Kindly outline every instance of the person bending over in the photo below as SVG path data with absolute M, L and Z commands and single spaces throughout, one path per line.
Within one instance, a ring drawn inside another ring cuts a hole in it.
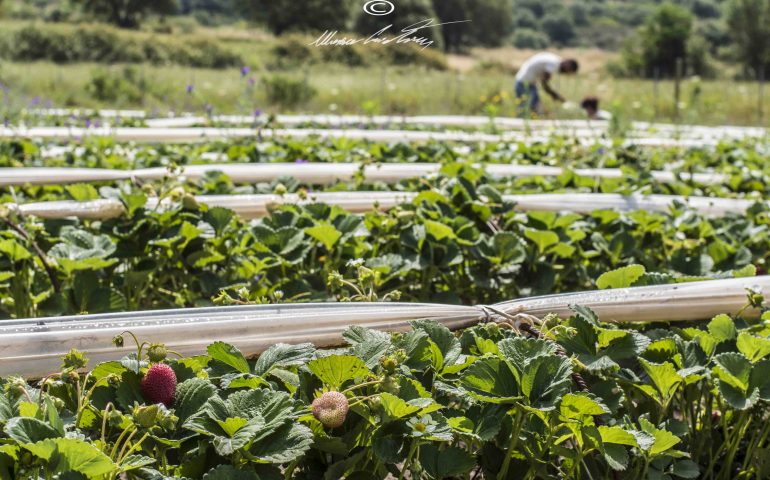
M 563 59 L 558 55 L 547 52 L 540 52 L 529 58 L 521 67 L 516 75 L 515 90 L 516 96 L 519 102 L 521 113 L 539 113 L 541 103 L 538 89 L 538 85 L 542 86 L 543 90 L 555 100 L 564 103 L 566 99 L 553 89 L 550 82 L 555 74 L 574 74 L 578 71 L 579 65 L 575 59 Z

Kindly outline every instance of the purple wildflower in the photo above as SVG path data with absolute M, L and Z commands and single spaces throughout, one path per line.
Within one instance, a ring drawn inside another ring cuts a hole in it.
M 257 108 L 254 112 L 254 117 L 260 117 L 263 113 L 262 109 Z
M 257 81 L 253 78 L 255 77 L 249 77 L 248 82 L 250 86 L 254 86 L 256 82 Z
M 295 163 L 300 164 L 306 164 L 310 162 L 306 159 L 302 158 L 295 160 Z
M 193 84 L 187 84 L 186 89 L 187 94 L 192 94 L 194 88 Z
M 30 107 L 35 107 L 39 104 L 41 100 L 40 96 L 34 96 L 30 102 Z
M 241 67 L 240 72 L 242 77 L 246 77 L 251 71 L 250 67 L 246 66 L 242 66 L 244 67 Z

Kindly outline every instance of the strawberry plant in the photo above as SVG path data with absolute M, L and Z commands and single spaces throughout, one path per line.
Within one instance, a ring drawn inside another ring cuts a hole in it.
M 64 358 L 61 371 L 34 382 L 12 377 L 2 379 L 0 478 L 171 479 L 247 478 L 252 479 L 413 478 L 429 479 L 622 478 L 718 479 L 763 477 L 768 475 L 765 453 L 770 447 L 768 420 L 770 346 L 770 314 L 757 321 L 720 314 L 706 324 L 642 324 L 627 328 L 602 323 L 590 309 L 576 306 L 570 318 L 545 317 L 535 330 L 516 322 L 486 323 L 455 333 L 432 321 L 414 321 L 412 331 L 392 335 L 353 326 L 345 332 L 346 346 L 321 351 L 308 344 L 275 344 L 256 359 L 246 359 L 237 348 L 220 342 L 211 344 L 204 355 L 186 358 L 168 357 L 161 346 L 144 344 L 121 359 L 99 364 L 82 374 L 88 360 L 75 350 Z M 752 303 L 761 306 L 762 299 L 753 294 Z

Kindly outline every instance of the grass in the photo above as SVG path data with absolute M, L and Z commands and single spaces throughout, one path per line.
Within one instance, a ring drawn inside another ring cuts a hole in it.
M 133 80 L 128 80 L 124 65 L 0 62 L 0 80 L 5 88 L 0 91 L 0 117 L 31 105 L 42 106 L 140 108 L 162 112 L 188 110 L 203 112 L 208 108 L 220 113 L 250 113 L 258 108 L 266 111 L 330 113 L 415 114 L 454 114 L 515 116 L 516 110 L 512 97 L 514 69 L 534 52 L 510 48 L 474 49 L 465 56 L 449 55 L 450 71 L 434 71 L 415 67 L 375 66 L 356 68 L 324 63 L 278 72 L 296 78 L 305 78 L 318 93 L 307 103 L 292 107 L 270 104 L 260 80 L 260 76 L 276 74 L 270 68 L 275 62 L 270 49 L 279 41 L 263 31 L 244 28 L 197 29 L 191 32 L 180 31 L 170 34 L 181 41 L 208 38 L 238 53 L 253 71 L 244 78 L 238 68 L 214 70 L 168 65 L 133 65 Z M 568 49 L 559 53 L 581 60 L 581 76 L 557 79 L 556 88 L 573 102 L 578 103 L 586 95 L 597 95 L 601 100 L 601 106 L 629 120 L 666 121 L 706 124 L 768 125 L 770 117 L 770 91 L 765 94 L 760 118 L 758 83 L 730 81 L 686 79 L 682 85 L 678 118 L 673 81 L 657 83 L 648 80 L 612 78 L 605 73 L 604 66 L 613 54 L 594 49 Z M 582 110 L 567 111 L 545 99 L 546 117 L 581 118 Z M 112 91 L 100 95 L 94 87 L 94 76 L 115 79 Z M 143 38 L 168 38 L 169 33 L 121 32 L 120 35 L 137 35 Z M 0 22 L 0 29 L 7 34 L 20 27 L 23 22 Z M 51 28 L 68 29 L 69 25 L 55 25 Z M 187 85 L 193 85 L 193 93 L 187 94 Z
M 258 108 L 266 110 L 288 110 L 268 103 L 259 80 L 265 73 L 254 71 L 254 86 L 235 69 L 225 71 L 166 66 L 139 65 L 135 69 L 146 84 L 140 96 L 99 100 L 94 98 L 89 84 L 95 72 L 106 67 L 94 64 L 59 65 L 46 62 L 30 63 L 3 63 L 0 73 L 2 81 L 7 87 L 0 109 L 10 110 L 49 103 L 56 106 L 139 108 L 164 112 L 186 110 L 203 112 L 208 104 L 217 112 L 246 113 Z M 318 65 L 311 68 L 287 73 L 296 77 L 306 77 L 318 93 L 309 103 L 290 109 L 294 111 L 328 113 L 440 114 L 485 114 L 487 105 L 498 96 L 500 102 L 497 114 L 503 116 L 516 115 L 512 95 L 512 77 L 504 73 L 473 70 L 466 73 L 432 71 L 390 67 L 354 69 L 331 65 Z M 577 102 L 585 95 L 598 95 L 602 100 L 602 106 L 620 113 L 625 119 L 675 121 L 674 84 L 670 81 L 660 82 L 657 89 L 652 81 L 642 80 L 614 79 L 595 72 L 581 77 L 560 79 L 556 87 L 570 100 Z M 679 121 L 688 123 L 768 125 L 770 114 L 770 91 L 764 97 L 764 119 L 759 118 L 757 83 L 721 80 L 705 81 L 689 79 L 682 83 Z M 580 117 L 581 111 L 565 111 L 546 100 L 547 117 Z M 124 66 L 107 67 L 116 78 L 122 76 Z M 193 85 L 193 94 L 186 93 L 187 84 Z

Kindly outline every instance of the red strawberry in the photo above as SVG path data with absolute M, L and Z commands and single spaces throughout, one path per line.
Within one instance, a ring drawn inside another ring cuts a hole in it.
M 321 422 L 324 426 L 332 428 L 340 427 L 344 422 L 349 409 L 349 403 L 347 398 L 343 393 L 333 391 L 331 392 L 326 392 L 312 402 L 312 412 L 315 418 Z
M 141 389 L 144 396 L 150 403 L 154 404 L 161 403 L 168 407 L 172 405 L 174 400 L 177 381 L 174 371 L 167 364 L 154 364 L 148 370 L 141 382 Z

